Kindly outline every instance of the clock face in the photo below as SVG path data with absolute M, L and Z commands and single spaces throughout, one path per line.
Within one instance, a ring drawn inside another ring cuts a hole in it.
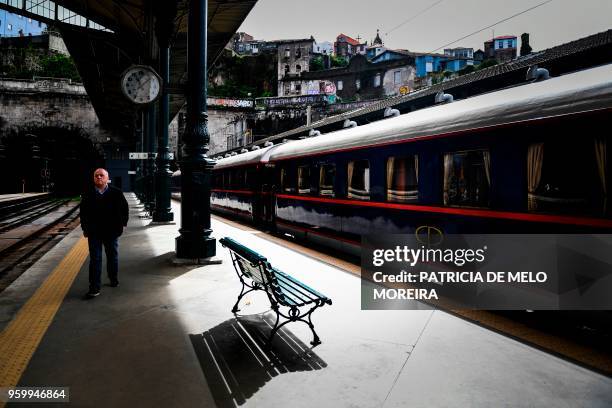
M 139 65 L 135 65 L 126 70 L 122 76 L 121 85 L 124 95 L 134 103 L 139 104 L 146 104 L 154 101 L 160 95 L 161 82 L 160 78 L 151 67 Z

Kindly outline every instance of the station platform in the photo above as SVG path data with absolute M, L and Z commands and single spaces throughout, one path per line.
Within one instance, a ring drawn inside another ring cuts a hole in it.
M 127 194 L 131 209 L 130 223 L 120 240 L 120 287 L 103 286 L 101 295 L 91 300 L 82 299 L 88 288 L 87 246 L 78 227 L 0 295 L 0 386 L 6 385 L 70 387 L 70 405 L 81 407 L 237 407 L 498 407 L 612 407 L 612 379 L 439 310 L 361 311 L 360 277 L 297 251 L 257 230 L 215 217 L 211 225 L 217 240 L 227 235 L 266 256 L 273 264 L 330 297 L 334 305 L 321 307 L 312 317 L 323 344 L 310 348 L 311 332 L 305 324 L 289 323 L 268 350 L 258 340 L 260 333 L 269 333 L 269 302 L 262 292 L 245 297 L 237 319 L 230 311 L 241 288 L 227 249 L 218 244 L 217 257 L 223 261 L 221 265 L 177 266 L 171 263 L 180 224 L 155 225 L 139 217 L 142 210 L 133 195 Z M 175 218 L 180 216 L 179 203 L 173 202 Z
M 48 195 L 48 193 L 17 193 L 15 194 L 0 194 L 0 203 L 10 202 L 14 201 L 18 201 L 22 199 L 26 199 L 31 198 Z

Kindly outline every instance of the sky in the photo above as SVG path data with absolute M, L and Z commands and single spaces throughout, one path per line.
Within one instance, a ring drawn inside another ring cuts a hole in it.
M 336 36 L 341 33 L 370 42 L 375 36 L 378 28 L 386 47 L 394 49 L 407 49 L 411 51 L 432 52 L 460 38 L 541 3 L 547 0 L 339 0 L 259 0 L 238 31 L 247 32 L 257 39 L 268 40 L 314 37 L 318 42 L 335 40 Z M 540 50 L 564 43 L 612 28 L 612 0 L 552 0 L 551 2 L 449 46 L 483 48 L 483 42 L 493 36 L 530 34 L 530 44 L 534 50 Z

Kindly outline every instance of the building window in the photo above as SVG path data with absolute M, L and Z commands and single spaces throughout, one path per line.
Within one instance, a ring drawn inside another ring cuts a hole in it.
M 357 90 L 360 90 L 361 88 L 361 83 L 360 79 L 357 79 L 355 82 L 355 86 Z
M 301 93 L 301 88 L 302 90 L 301 83 L 296 83 L 295 86 L 295 91 L 299 93 Z
M 350 161 L 348 165 L 348 197 L 361 200 L 370 200 L 370 179 L 369 160 L 357 160 L 355 161 Z
M 405 157 L 392 157 L 388 158 L 387 163 L 386 175 L 387 179 L 387 200 L 395 202 L 414 202 L 418 200 L 418 156 L 414 155 Z
M 285 50 L 285 58 L 290 58 L 291 54 L 291 51 L 289 47 L 288 46 Z
M 340 79 L 337 83 L 337 90 L 343 90 L 343 81 L 341 80 Z
M 394 74 L 394 84 L 401 84 L 401 71 L 395 71 Z
M 290 72 L 290 67 L 289 65 L 285 65 L 284 70 L 285 75 L 288 75 Z
M 374 78 L 374 87 L 379 87 L 381 84 L 381 76 L 380 74 L 376 74 Z
M 302 66 L 298 64 L 297 66 L 296 64 L 296 73 L 299 74 L 300 74 L 302 69 L 301 67 Z
M 426 72 L 433 72 L 433 63 L 431 62 L 426 62 L 426 68 L 425 66 Z
M 12 24 L 7 24 L 7 30 L 10 31 L 12 30 Z
M 443 189 L 444 205 L 451 206 L 486 207 L 489 205 L 489 194 L 491 182 L 491 167 L 490 154 L 488 150 L 476 150 L 474 151 L 468 151 L 448 153 L 444 154 L 444 182 Z
M 301 48 L 297 48 L 295 52 L 295 58 L 301 58 L 302 52 Z
M 298 169 L 298 194 L 307 194 L 311 192 L 310 185 L 310 166 L 299 166 Z
M 334 191 L 335 173 L 336 169 L 335 164 L 325 164 L 320 166 L 319 181 L 319 195 L 324 196 L 334 196 Z

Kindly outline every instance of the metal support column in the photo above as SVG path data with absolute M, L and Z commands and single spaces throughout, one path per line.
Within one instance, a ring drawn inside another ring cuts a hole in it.
M 141 201 L 145 207 L 145 211 L 147 211 L 148 205 L 147 203 L 148 199 L 147 182 L 149 175 L 148 170 L 149 172 L 148 163 L 146 159 L 144 160 L 139 160 L 142 168 L 142 175 L 140 183 Z M 149 117 L 149 108 L 142 109 L 142 152 L 146 152 L 148 148 L 149 122 L 148 115 Z
M 147 212 L 151 215 L 155 208 L 155 159 L 151 156 L 146 160 L 147 174 L 145 185 L 145 194 L 146 198 L 145 205 Z M 156 151 L 157 143 L 157 125 L 156 104 L 150 104 L 147 108 L 147 131 L 146 138 L 147 152 L 152 153 Z
M 207 127 L 208 116 L 206 111 L 207 89 L 207 0 L 191 0 L 189 4 L 188 39 L 188 81 L 187 104 L 187 128 L 184 136 L 183 153 L 180 164 L 181 172 L 181 221 L 180 236 L 176 238 L 176 258 L 198 259 L 213 257 L 216 253 L 216 240 L 210 236 L 212 232 L 210 225 L 210 189 L 212 170 L 215 161 L 209 159 L 206 154 L 210 139 Z
M 169 61 L 170 55 L 169 38 L 173 27 L 172 23 L 176 9 L 172 12 L 171 8 L 176 2 L 164 2 L 167 6 L 158 12 L 156 22 L 156 31 L 160 54 L 160 69 L 159 73 L 162 79 L 162 93 L 160 99 L 159 105 L 157 170 L 155 174 L 155 210 L 153 214 L 153 222 L 170 222 L 174 220 L 174 215 L 171 210 L 171 200 L 170 181 L 172 173 L 170 170 L 168 140 L 169 114 L 169 98 L 168 87 L 170 76 L 170 68 Z
M 141 203 L 144 201 L 144 193 L 142 187 L 142 181 L 144 177 L 144 167 L 142 162 L 139 159 L 136 163 L 136 171 L 134 189 L 137 197 Z M 144 152 L 144 114 L 141 110 L 138 113 L 138 123 L 135 130 L 136 141 L 137 148 L 134 150 L 137 152 Z

